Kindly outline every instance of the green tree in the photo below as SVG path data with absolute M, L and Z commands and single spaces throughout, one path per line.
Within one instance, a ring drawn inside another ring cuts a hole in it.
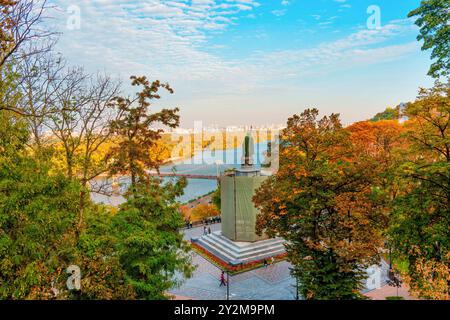
M 221 190 L 220 186 L 213 192 L 212 197 L 212 201 L 213 203 L 219 211 L 220 213 L 221 207 Z
M 152 157 L 151 150 L 162 137 L 163 129 L 154 129 L 155 124 L 174 128 L 179 125 L 178 109 L 165 109 L 151 114 L 149 110 L 154 100 L 160 99 L 159 90 L 162 88 L 173 94 L 173 91 L 168 84 L 162 84 L 157 80 L 150 83 L 146 77 L 136 77 L 131 77 L 133 86 L 143 87 L 134 99 L 119 97 L 115 98 L 115 103 L 121 116 L 111 124 L 111 128 L 119 140 L 118 146 L 113 152 L 113 161 L 110 174 L 129 174 L 131 178 L 131 186 L 126 195 L 127 200 L 113 219 L 113 231 L 117 236 L 117 250 L 120 262 L 126 274 L 127 282 L 133 286 L 137 299 L 167 299 L 166 291 L 180 282 L 177 278 L 177 272 L 189 277 L 193 269 L 190 263 L 189 247 L 179 230 L 183 225 L 183 221 L 176 198 L 181 195 L 187 183 L 185 179 L 163 184 L 160 179 L 152 178 L 147 170 L 158 169 L 161 163 L 158 157 Z
M 382 243 L 380 231 L 383 227 L 385 218 L 383 212 L 377 203 L 380 195 L 371 185 L 376 162 L 355 158 L 349 134 L 341 125 L 338 115 L 334 114 L 328 117 L 318 118 L 318 109 L 308 109 L 299 116 L 295 115 L 288 120 L 287 128 L 281 133 L 280 152 L 280 167 L 278 172 L 264 182 L 254 198 L 255 204 L 261 211 L 257 221 L 258 230 L 267 232 L 270 236 L 281 236 L 288 241 L 287 249 L 290 262 L 294 265 L 293 273 L 299 279 L 301 295 L 306 299 L 354 299 L 361 298 L 362 281 L 366 276 L 365 269 L 379 260 L 378 251 Z
M 382 112 L 377 114 L 370 120 L 374 122 L 385 120 L 395 120 L 400 118 L 400 109 L 398 105 L 396 108 L 387 108 Z
M 450 84 L 437 84 L 431 89 L 421 89 L 418 99 L 413 103 L 408 104 L 405 111 L 410 120 L 406 125 L 407 135 L 410 144 L 408 157 L 399 170 L 403 178 L 402 196 L 397 198 L 393 205 L 390 235 L 394 244 L 395 252 L 399 259 L 407 261 L 408 265 L 406 277 L 412 290 L 420 296 L 429 299 L 448 299 L 450 278 L 449 274 L 450 242 L 450 137 L 449 133 L 450 123 Z
M 0 111 L 0 179 L 0 297 L 17 299 L 32 298 L 47 298 L 51 297 L 52 282 L 56 281 L 58 273 L 61 267 L 68 266 L 75 256 L 72 233 L 75 220 L 77 203 L 76 196 L 79 191 L 79 185 L 72 183 L 61 175 L 51 177 L 47 175 L 48 167 L 38 164 L 26 156 L 25 145 L 29 134 L 23 121 L 6 111 Z
M 131 191 L 135 192 L 137 184 L 140 180 L 149 178 L 146 170 L 158 169 L 161 161 L 150 155 L 150 151 L 151 147 L 155 146 L 164 131 L 163 129 L 155 129 L 154 126 L 158 124 L 172 128 L 176 128 L 179 124 L 178 108 L 172 109 L 163 109 L 158 112 L 150 114 L 149 111 L 152 101 L 160 99 L 159 91 L 161 88 L 165 89 L 170 93 L 174 92 L 168 84 L 163 84 L 157 80 L 150 83 L 146 77 L 139 77 L 131 76 L 133 86 L 143 86 L 142 91 L 138 92 L 134 99 L 118 97 L 115 100 L 117 108 L 122 115 L 118 120 L 112 122 L 111 129 L 121 140 L 114 152 L 114 160 L 111 169 L 111 174 L 129 174 L 131 178 Z
M 177 273 L 189 277 L 193 269 L 190 263 L 189 246 L 179 231 L 183 224 L 183 219 L 179 211 L 179 206 L 175 198 L 181 195 L 186 184 L 186 180 L 182 179 L 175 183 L 168 183 L 162 186 L 158 179 L 149 179 L 146 183 L 138 182 L 135 186 L 135 191 L 133 195 L 128 195 L 127 202 L 122 205 L 118 213 L 113 220 L 113 232 L 118 238 L 118 253 L 121 264 L 126 273 L 126 280 L 134 287 L 137 299 L 167 299 L 166 291 L 179 283 L 181 279 L 177 280 Z
M 79 237 L 77 248 L 79 252 L 77 263 L 81 268 L 82 273 L 81 284 L 81 290 L 77 298 L 85 300 L 96 299 L 109 300 L 122 299 L 135 299 L 136 295 L 132 284 L 127 281 L 126 277 L 126 273 L 120 261 L 120 257 L 118 253 L 118 247 L 120 244 L 120 238 L 115 234 L 113 226 L 114 213 L 112 209 L 91 204 L 86 209 L 86 225 Z
M 2 109 L 0 113 L 0 299 L 68 299 L 72 298 L 95 299 L 133 298 L 134 294 L 133 288 L 125 281 L 124 272 L 114 252 L 116 243 L 111 238 L 111 214 L 106 210 L 91 203 L 87 192 L 78 181 L 69 179 L 62 173 L 54 170 L 49 160 L 52 153 L 38 155 L 27 148 L 30 141 L 29 121 L 19 113 Z M 19 77 L 7 63 L 2 70 L 2 81 L 0 85 L 0 102 L 16 108 L 20 101 L 21 95 L 17 85 Z M 66 289 L 67 275 L 64 270 L 71 264 L 79 265 L 82 272 L 82 291 L 74 295 Z M 77 215 L 80 203 L 80 193 L 85 193 L 86 215 L 87 222 L 78 240 L 76 236 Z
M 109 211 L 85 199 L 86 207 L 86 224 L 79 238 L 76 236 L 79 205 L 79 194 L 83 188 L 77 180 L 69 179 L 62 173 L 49 174 L 51 164 L 40 159 L 38 161 L 29 154 L 26 146 L 29 136 L 25 120 L 12 111 L 0 110 L 0 299 L 69 299 L 73 298 L 92 299 L 125 299 L 134 297 L 134 290 L 125 280 L 125 275 L 116 253 L 117 240 L 111 234 L 112 216 Z M 75 294 L 67 290 L 66 284 L 67 276 L 65 270 L 71 264 L 78 265 L 82 271 L 81 291 Z
M 422 50 L 428 50 L 432 49 L 431 55 L 431 59 L 436 60 L 431 66 L 428 74 L 435 78 L 439 78 L 440 76 L 447 77 L 450 75 L 450 6 L 450 2 L 447 0 L 422 0 L 420 7 L 412 11 L 408 15 L 408 17 L 417 17 L 416 25 L 420 27 L 420 34 L 417 39 L 419 41 L 424 40 Z

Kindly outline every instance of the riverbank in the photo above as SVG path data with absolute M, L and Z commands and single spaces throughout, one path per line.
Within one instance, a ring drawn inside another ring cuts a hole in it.
M 207 151 L 196 155 L 192 158 L 176 157 L 168 158 L 172 164 L 162 165 L 160 169 L 161 173 L 170 173 L 175 172 L 181 174 L 196 176 L 198 175 L 207 176 L 215 176 L 225 170 L 239 166 L 231 164 L 216 165 L 216 159 L 228 159 L 234 163 L 239 163 L 242 156 L 242 151 L 240 147 L 236 149 L 230 149 L 226 151 L 217 151 L 214 153 Z M 196 206 L 200 204 L 209 204 L 211 199 L 207 197 L 218 188 L 217 180 L 198 179 L 188 178 L 188 184 L 184 191 L 184 194 L 176 199 L 183 206 Z M 110 197 L 102 195 L 94 195 L 94 201 L 116 206 L 123 202 L 123 197 L 119 196 L 114 196 Z M 255 157 L 255 163 L 258 163 L 258 159 L 263 159 L 267 145 L 263 143 L 254 147 L 256 152 Z M 121 193 L 125 192 L 126 186 L 129 182 L 126 177 L 117 176 L 117 181 L 121 186 Z M 111 183 L 106 176 L 97 178 L 97 184 L 100 185 Z M 173 178 L 166 177 L 163 181 L 169 181 Z
M 215 191 L 212 191 L 208 193 L 198 197 L 194 199 L 192 199 L 186 202 L 182 203 L 182 205 L 189 206 L 194 204 L 195 202 L 195 205 L 204 204 L 211 204 L 212 202 L 212 195 L 213 195 Z M 193 208 L 192 206 L 191 208 Z
M 207 219 L 220 216 L 220 211 L 213 203 L 213 199 L 214 191 L 196 199 L 192 200 L 185 204 L 180 206 L 180 211 L 184 217 L 186 221 L 190 221 L 193 225 L 197 225 L 203 223 L 205 218 Z

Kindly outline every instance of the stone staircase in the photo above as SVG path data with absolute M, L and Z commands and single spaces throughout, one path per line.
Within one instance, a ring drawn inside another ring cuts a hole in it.
M 285 253 L 284 240 L 279 238 L 258 241 L 253 243 L 237 242 L 232 241 L 222 235 L 220 231 L 218 231 L 211 234 L 203 236 L 199 238 L 193 238 L 192 241 L 214 255 L 231 265 L 236 265 L 245 264 L 254 261 L 272 257 Z

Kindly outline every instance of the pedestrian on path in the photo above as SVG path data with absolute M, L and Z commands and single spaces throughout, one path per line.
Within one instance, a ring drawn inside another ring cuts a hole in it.
M 227 284 L 225 278 L 225 273 L 223 270 L 220 277 L 220 286 L 218 287 L 227 286 Z
M 204 226 L 203 234 L 206 235 L 208 234 L 207 229 L 207 228 L 208 227 Z
M 212 228 L 208 227 L 208 234 L 211 235 L 211 229 Z

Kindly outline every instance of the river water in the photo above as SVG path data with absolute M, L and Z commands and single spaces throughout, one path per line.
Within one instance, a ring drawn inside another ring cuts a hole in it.
M 228 169 L 240 167 L 242 159 L 242 147 L 238 148 L 225 150 L 207 150 L 197 153 L 191 158 L 174 162 L 174 163 L 162 166 L 160 169 L 161 173 L 174 172 L 181 174 L 205 175 L 214 176 L 223 172 Z M 217 189 L 217 180 L 193 179 L 188 179 L 188 184 L 184 191 L 184 195 L 177 199 L 180 203 L 185 203 L 209 193 Z M 125 199 L 121 196 L 108 196 L 92 193 L 91 196 L 94 202 L 107 204 L 117 206 L 121 204 Z M 263 142 L 254 145 L 254 149 L 253 162 L 255 167 L 260 167 L 264 160 L 267 149 L 267 142 Z M 125 177 L 118 180 L 121 186 L 121 194 L 128 188 L 128 179 Z M 175 178 L 163 178 L 167 181 Z

